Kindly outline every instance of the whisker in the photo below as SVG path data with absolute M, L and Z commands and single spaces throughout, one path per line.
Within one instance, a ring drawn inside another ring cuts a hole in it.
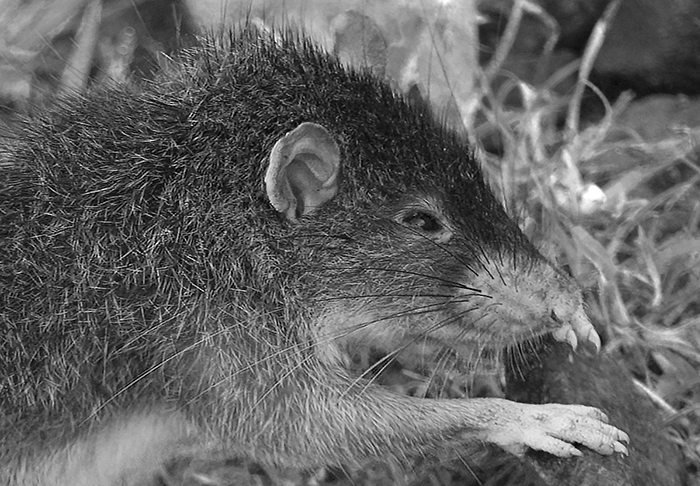
M 371 372 L 376 370 L 376 375 L 378 375 L 385 371 L 391 364 L 393 360 L 405 347 L 401 347 L 398 349 L 394 350 L 381 358 L 377 363 L 375 363 L 353 380 L 348 389 L 353 387 L 358 384 Z M 360 391 L 360 394 L 365 393 L 373 381 L 369 378 Z M 381 368 L 377 370 L 378 364 L 382 364 Z
M 377 363 L 387 362 L 379 372 L 383 371 L 388 365 L 391 359 L 407 348 L 421 339 L 426 338 L 433 332 L 451 323 L 462 319 L 464 315 L 476 309 L 478 307 L 472 307 L 474 308 L 467 309 L 455 315 L 437 322 L 419 335 L 408 341 L 408 342 L 389 353 Z M 376 364 L 375 364 L 354 380 L 352 384 L 353 386 L 359 383 L 368 373 L 372 371 Z M 369 385 L 369 383 L 362 389 L 365 391 Z
M 431 371 L 431 375 L 428 378 L 428 384 L 438 375 L 440 368 L 445 366 L 451 362 L 451 366 L 453 370 L 457 368 L 459 362 L 468 363 L 470 367 L 466 370 L 472 385 L 475 377 L 473 373 L 478 370 L 485 351 L 491 348 L 486 344 L 481 344 L 485 341 L 480 337 L 488 333 L 484 328 L 474 337 L 470 341 L 478 346 L 470 352 L 468 356 L 450 353 L 444 353 L 439 359 Z M 446 319 L 438 323 L 424 332 L 422 336 L 427 337 L 430 333 L 456 320 L 460 319 L 468 312 L 476 309 L 472 308 L 453 319 Z M 454 341 L 461 341 L 467 333 L 473 332 L 473 327 L 465 328 L 458 333 Z M 483 315 L 470 322 L 472 325 L 485 317 Z M 444 390 L 438 393 L 443 393 L 448 382 L 440 383 Z M 446 347 L 445 350 L 454 351 Z M 447 371 L 446 366 L 443 370 Z
M 444 303 L 433 303 L 380 317 L 380 318 L 362 322 L 356 325 L 341 329 L 340 331 L 318 335 L 320 339 L 303 346 L 290 346 L 280 350 L 237 370 L 233 373 L 211 385 L 205 390 L 199 394 L 195 398 L 199 397 L 207 391 L 216 387 L 244 372 L 253 370 L 254 367 L 284 355 L 291 351 L 298 354 L 311 349 L 321 344 L 331 342 L 337 339 L 346 337 L 351 334 L 365 327 L 387 320 L 410 315 L 419 315 L 431 312 L 431 308 L 444 305 Z M 445 324 L 438 323 L 426 332 L 425 335 L 429 334 L 433 328 L 436 329 Z M 404 350 L 408 344 L 394 351 L 392 357 Z M 450 319 L 454 320 L 458 319 L 467 312 L 462 312 L 456 317 Z M 303 359 L 306 360 L 310 359 L 311 355 Z M 468 310 L 469 311 L 476 309 L 476 306 Z M 364 372 L 362 376 L 367 375 Z
M 493 275 L 487 267 L 481 260 L 482 259 L 478 259 L 478 260 L 483 269 L 488 275 L 491 279 L 495 279 Z M 485 249 L 483 245 L 479 245 L 478 247 L 479 251 L 483 256 L 485 261 L 489 262 L 489 258 L 486 254 Z
M 349 328 L 342 329 L 338 332 L 335 332 L 319 335 L 320 339 L 303 346 L 290 346 L 280 350 L 239 369 L 233 373 L 213 384 L 194 398 L 200 397 L 207 391 L 216 387 L 244 372 L 253 370 L 256 366 L 283 356 L 291 351 L 298 354 L 311 349 L 321 344 L 334 341 L 334 340 L 345 337 L 365 327 L 400 316 L 410 315 L 413 309 L 399 313 L 392 314 L 376 319 L 363 322 Z M 442 303 L 436 303 L 429 306 L 423 306 L 417 307 L 414 309 L 420 309 L 442 305 Z M 308 355 L 304 360 L 311 359 Z M 423 313 L 429 311 L 420 311 Z
M 477 482 L 478 486 L 484 486 L 484 484 L 478 477 L 475 472 L 472 468 L 464 458 L 462 454 L 457 449 L 457 456 L 459 460 L 462 464 L 467 470 L 474 480 Z
M 414 298 L 418 297 L 423 298 L 425 297 L 451 299 L 455 295 L 445 294 L 354 294 L 347 296 L 321 297 L 315 297 L 310 300 L 321 302 L 344 300 L 391 297 L 394 298 Z M 471 296 L 479 296 L 488 297 L 487 295 L 477 294 L 465 294 Z
M 166 358 L 142 373 L 107 399 L 90 413 L 80 424 L 81 426 L 85 424 L 91 419 L 97 416 L 97 414 L 124 393 L 144 379 L 156 371 L 175 359 L 194 349 L 202 343 L 220 333 L 226 331 L 222 329 L 219 333 L 214 333 L 214 335 L 207 335 L 198 340 L 181 350 Z
M 264 399 L 271 395 L 283 382 L 287 378 L 304 365 L 310 360 L 311 356 L 305 357 L 297 363 L 285 373 L 271 386 L 265 391 L 261 397 L 259 397 L 251 408 L 249 408 L 245 415 L 242 417 L 242 421 L 247 421 L 251 417 L 252 411 L 257 409 L 262 403 Z
M 315 347 L 338 339 L 342 339 L 364 328 L 381 322 L 398 318 L 428 314 L 448 303 L 466 302 L 472 297 L 478 296 L 490 298 L 490 296 L 478 293 L 455 296 L 436 294 L 427 294 L 428 297 L 445 299 L 445 300 L 417 306 L 356 324 L 352 326 L 324 334 L 318 335 L 316 340 L 304 345 L 293 345 L 286 347 L 239 368 L 233 373 L 212 384 L 188 401 L 188 404 L 200 397 L 208 391 L 217 387 L 240 374 L 253 370 L 257 366 L 284 356 L 290 352 L 298 355 Z M 114 394 L 97 409 L 93 411 L 91 416 L 87 420 L 92 417 L 114 400 L 147 377 L 168 363 L 203 344 L 207 340 L 231 331 L 231 328 L 222 328 L 213 333 L 209 333 L 203 337 L 151 367 Z M 473 306 L 452 317 L 444 319 L 432 326 L 415 339 L 391 353 L 387 358 L 373 365 L 375 370 L 378 365 L 383 365 L 382 371 L 386 368 L 392 358 L 423 337 L 428 337 L 430 333 L 452 322 L 456 322 L 469 312 L 475 310 L 479 306 Z M 305 357 L 279 379 L 283 380 L 310 360 L 312 355 Z M 358 298 L 382 297 L 387 295 L 376 295 L 368 294 L 344 297 L 330 298 L 327 300 Z M 177 318 L 173 317 L 159 322 L 157 326 L 162 327 Z M 270 389 L 263 398 L 272 393 L 275 389 Z M 235 316 L 223 310 L 224 315 Z M 360 379 L 366 376 L 368 372 L 364 372 Z M 391 294 L 389 297 L 398 297 Z M 410 296 L 414 298 L 421 296 Z M 374 369 L 370 368 L 369 373 Z
M 481 290 L 466 285 L 460 282 L 448 279 L 435 275 L 427 274 L 409 270 L 390 268 L 378 267 L 363 266 L 362 271 L 392 272 L 399 274 L 415 276 L 442 282 L 447 288 L 458 288 L 475 292 L 480 293 Z M 334 266 L 328 269 L 329 272 L 336 272 L 340 270 L 357 270 L 353 267 L 346 267 Z
M 427 384 L 428 388 L 432 383 L 437 382 L 437 378 L 441 369 L 444 371 L 443 376 L 447 376 L 449 373 L 447 366 L 450 365 L 452 370 L 457 369 L 457 363 L 455 359 L 450 360 L 452 354 L 444 352 L 439 357 L 428 378 Z M 441 389 L 438 391 L 437 396 L 442 396 L 445 392 L 447 383 L 445 382 L 440 383 Z
M 407 229 L 432 244 L 439 249 L 443 251 L 448 255 L 452 257 L 460 264 L 476 276 L 478 274 L 469 263 L 466 262 L 461 256 L 454 252 L 450 250 L 447 246 L 440 243 L 429 237 L 416 229 L 409 226 L 405 226 L 404 228 Z M 484 265 L 480 261 L 479 257 L 472 249 L 472 252 L 477 263 Z

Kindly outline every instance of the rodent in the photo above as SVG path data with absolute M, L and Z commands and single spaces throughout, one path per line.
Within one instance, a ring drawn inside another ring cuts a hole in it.
M 399 395 L 348 373 L 348 356 L 356 349 L 370 346 L 401 358 L 401 350 L 418 342 L 425 350 L 448 351 L 465 361 L 551 332 L 558 340 L 601 342 L 585 314 L 577 284 L 541 256 L 508 217 L 488 187 L 467 143 L 369 74 L 350 70 L 294 32 L 267 34 L 246 27 L 186 50 L 154 82 L 95 90 L 32 115 L 0 149 L 13 166 L 0 172 L 0 483 L 13 485 L 84 484 L 162 484 L 164 475 L 192 457 L 247 457 L 265 464 L 298 467 L 356 463 L 370 456 L 399 461 L 476 442 L 492 443 L 518 454 L 530 447 L 564 457 L 581 454 L 571 443 L 580 443 L 601 453 L 625 452 L 626 434 L 608 423 L 602 411 L 581 405 L 522 404 L 500 399 L 422 399 Z

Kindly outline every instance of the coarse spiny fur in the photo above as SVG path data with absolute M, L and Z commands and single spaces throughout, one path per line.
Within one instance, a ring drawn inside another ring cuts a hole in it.
M 406 103 L 372 76 L 348 70 L 292 33 L 273 37 L 245 29 L 224 40 L 208 40 L 187 51 L 152 83 L 96 90 L 33 116 L 3 148 L 15 166 L 0 173 L 0 461 L 12 465 L 18 479 L 35 457 L 51 457 L 56 465 L 82 447 L 97 447 L 99 431 L 119 430 L 120 417 L 142 417 L 123 424 L 144 431 L 177 421 L 162 440 L 174 448 L 158 461 L 192 447 L 211 448 L 288 466 L 350 463 L 376 454 L 403 461 L 404 455 L 430 453 L 447 444 L 469 439 L 464 430 L 477 429 L 489 416 L 469 417 L 465 424 L 405 422 L 406 405 L 398 397 L 349 375 L 347 365 L 354 348 L 371 345 L 391 354 L 418 343 L 435 350 L 451 349 L 474 361 L 483 349 L 496 350 L 551 331 L 559 321 L 555 314 L 529 315 L 526 308 L 511 321 L 497 317 L 509 303 L 496 301 L 486 282 L 507 282 L 516 291 L 533 280 L 564 299 L 579 299 L 575 286 L 536 252 L 489 191 L 466 143 L 434 122 L 427 113 Z M 262 183 L 272 146 L 286 133 L 307 120 L 324 126 L 339 144 L 343 163 L 341 190 L 334 199 L 293 225 L 271 206 Z M 436 239 L 420 229 L 426 216 L 438 226 Z

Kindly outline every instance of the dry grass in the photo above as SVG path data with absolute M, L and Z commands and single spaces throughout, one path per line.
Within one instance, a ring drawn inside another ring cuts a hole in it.
M 700 128 L 687 126 L 650 108 L 642 111 L 632 127 L 622 115 L 632 100 L 624 94 L 613 107 L 604 100 L 606 115 L 578 129 L 576 112 L 583 89 L 576 89 L 572 95 L 558 96 L 553 91 L 512 83 L 525 101 L 520 108 L 509 107 L 491 96 L 490 128 L 500 131 L 505 157 L 486 156 L 488 172 L 512 213 L 521 219 L 525 231 L 545 246 L 542 250 L 567 267 L 586 290 L 589 314 L 605 337 L 605 350 L 627 366 L 639 386 L 657 404 L 668 426 L 668 434 L 686 455 L 691 484 L 698 484 L 700 421 L 698 415 L 700 400 L 700 172 L 697 147 Z M 647 120 L 649 125 L 675 127 L 662 136 L 651 137 L 640 134 Z M 570 106 L 568 123 L 563 129 L 556 123 L 562 106 Z M 579 88 L 587 84 L 585 76 L 579 79 Z M 562 73 L 554 73 L 552 79 L 560 78 Z
M 628 367 L 641 389 L 656 402 L 668 425 L 668 434 L 684 451 L 692 484 L 700 484 L 700 358 L 700 172 L 696 147 L 700 141 L 700 127 L 683 127 L 651 140 L 619 122 L 631 99 L 623 97 L 613 106 L 605 103 L 605 116 L 579 128 L 577 111 L 586 83 L 584 75 L 579 81 L 579 88 L 569 95 L 557 95 L 553 89 L 559 79 L 572 70 L 570 65 L 537 88 L 514 81 L 494 93 L 483 87 L 482 124 L 467 128 L 475 136 L 497 132 L 502 143 L 502 157 L 482 153 L 486 171 L 510 212 L 520 219 L 523 229 L 539 243 L 546 254 L 567 267 L 586 290 L 589 314 L 605 337 L 604 352 L 613 355 Z M 67 0 L 43 4 L 44 10 L 17 11 L 19 1 L 0 0 L 0 33 L 0 81 L 5 99 L 26 100 L 37 54 L 45 47 L 36 38 L 4 27 L 34 21 L 45 41 L 53 36 L 57 25 L 65 25 L 77 13 L 80 2 Z M 380 472 L 368 467 L 353 484 L 380 484 L 389 476 L 399 479 L 399 471 Z M 434 473 L 433 484 L 452 484 L 451 474 Z M 522 103 L 514 107 L 504 100 L 511 91 L 517 91 Z M 563 107 L 571 107 L 567 123 L 561 127 Z M 280 473 L 277 482 L 297 481 Z M 649 123 L 658 114 L 649 112 Z M 491 66 L 483 77 L 494 74 Z

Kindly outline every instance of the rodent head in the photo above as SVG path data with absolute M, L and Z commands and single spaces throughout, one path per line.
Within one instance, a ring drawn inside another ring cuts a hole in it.
M 315 309 L 313 329 L 317 348 L 326 360 L 338 359 L 341 347 L 370 347 L 401 357 L 401 350 L 419 347 L 430 355 L 447 348 L 466 360 L 478 360 L 481 353 L 494 351 L 551 332 L 575 345 L 577 334 L 595 342 L 594 332 L 583 312 L 580 291 L 570 278 L 554 268 L 532 246 L 504 212 L 482 180 L 469 149 L 450 136 L 415 150 L 412 162 L 408 156 L 388 171 L 370 170 L 350 158 L 341 164 L 340 148 L 331 134 L 323 125 L 305 122 L 279 139 L 270 154 L 265 184 L 270 203 L 293 225 L 293 240 L 305 257 Z M 446 157 L 429 165 L 419 157 L 434 150 Z M 387 176 L 380 184 L 368 177 Z M 569 325 L 572 332 L 560 331 Z

